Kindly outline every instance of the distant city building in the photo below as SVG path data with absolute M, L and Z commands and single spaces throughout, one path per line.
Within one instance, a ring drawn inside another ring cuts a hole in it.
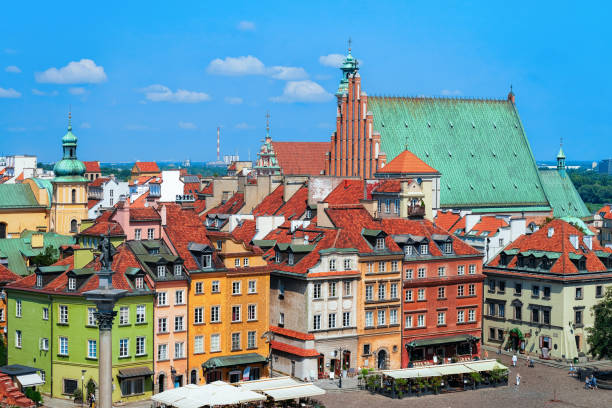
M 598 167 L 600 175 L 601 174 L 605 174 L 612 175 L 612 159 L 605 159 L 600 161 Z
M 136 162 L 133 167 L 131 171 L 131 175 L 128 181 L 131 182 L 138 178 L 146 176 L 150 177 L 161 176 L 160 170 L 156 162 Z
M 0 183 L 14 183 L 19 182 L 27 178 L 32 178 L 37 177 L 42 171 L 37 170 L 37 157 L 32 155 L 14 155 L 10 156 L 0 156 Z
M 599 233 L 598 237 L 601 245 L 612 248 L 612 204 L 608 204 L 599 209 L 595 214 L 595 224 L 599 229 Z
M 101 175 L 100 161 L 84 161 L 85 166 L 86 170 L 85 174 L 85 178 L 89 180 L 89 181 L 93 181 L 100 177 Z

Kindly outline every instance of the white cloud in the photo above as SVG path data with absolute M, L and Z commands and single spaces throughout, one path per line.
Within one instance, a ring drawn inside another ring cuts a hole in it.
M 5 69 L 6 72 L 13 73 L 20 73 L 22 72 L 20 68 L 14 65 L 10 65 L 12 66 L 7 66 Z
M 210 100 L 210 96 L 203 92 L 191 91 L 180 89 L 173 91 L 169 88 L 165 86 L 157 84 L 154 84 L 140 90 L 141 92 L 145 93 L 145 98 L 153 102 L 191 103 L 197 103 Z
M 88 122 L 84 122 L 80 124 L 80 128 L 85 129 L 89 129 L 91 128 L 91 124 Z
M 234 104 L 234 105 L 243 103 L 243 98 L 239 97 L 225 97 L 225 102 L 229 104 Z
M 136 131 L 146 131 L 157 130 L 155 129 L 145 125 L 135 124 L 129 124 L 125 126 L 126 131 L 127 130 Z
M 286 84 L 282 95 L 281 96 L 270 98 L 274 102 L 284 102 L 288 103 L 297 102 L 324 102 L 332 99 L 332 95 L 326 91 L 318 83 L 308 80 L 302 81 L 291 81 Z
M 0 87 L 0 98 L 17 98 L 21 97 L 21 93 L 12 88 L 6 89 Z
M 85 94 L 86 91 L 85 88 L 81 87 L 72 87 L 70 88 L 69 89 L 69 93 L 73 95 L 80 95 Z
M 236 130 L 237 129 L 242 130 L 252 129 L 254 127 L 244 122 L 242 122 L 235 125 Z
M 35 76 L 37 82 L 46 83 L 69 84 L 88 83 L 98 83 L 106 81 L 107 77 L 102 66 L 98 66 L 92 59 L 81 59 L 79 62 L 73 61 L 61 68 L 52 67 L 41 73 L 36 73 Z
M 58 95 L 58 91 L 56 90 L 49 92 L 45 92 L 34 88 L 33 90 L 32 88 L 32 94 L 39 96 L 54 96 Z
M 440 91 L 441 94 L 447 96 L 455 96 L 460 95 L 463 93 L 459 90 L 451 90 L 445 89 Z
M 319 58 L 319 62 L 320 64 L 325 66 L 337 68 L 341 66 L 342 63 L 345 58 L 345 56 L 340 54 L 327 54 L 329 55 L 321 56 Z
M 240 21 L 237 26 L 237 29 L 243 31 L 254 31 L 256 27 L 254 22 L 248 21 Z
M 273 78 L 283 80 L 300 80 L 308 78 L 308 75 L 304 69 L 300 67 L 273 66 L 269 69 L 270 75 Z
M 192 130 L 197 129 L 197 127 L 194 123 L 190 122 L 186 122 L 180 121 L 178 123 L 179 128 L 188 130 Z
M 212 74 L 230 76 L 235 76 L 258 75 L 269 76 L 275 79 L 286 80 L 296 80 L 305 79 L 309 76 L 304 69 L 300 67 L 278 66 L 266 67 L 264 63 L 256 57 L 249 55 L 248 56 L 230 57 L 223 59 L 218 58 L 212 61 L 208 66 L 207 71 Z

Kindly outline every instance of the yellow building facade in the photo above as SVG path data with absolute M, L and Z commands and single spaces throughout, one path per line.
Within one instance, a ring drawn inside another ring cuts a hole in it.
M 36 179 L 26 179 L 20 184 L 0 184 L 0 239 L 5 238 L 18 238 L 24 230 L 49 232 L 49 216 L 51 204 L 52 186 L 48 180 Z

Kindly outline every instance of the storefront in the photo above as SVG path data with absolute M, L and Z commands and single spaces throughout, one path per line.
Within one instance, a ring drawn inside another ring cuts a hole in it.
M 479 353 L 479 338 L 471 335 L 458 335 L 454 336 L 437 338 L 417 339 L 405 342 L 404 347 L 408 355 L 408 365 L 418 362 L 439 363 L 449 362 L 454 359 L 471 358 Z
M 142 366 L 138 367 L 133 367 L 120 369 L 117 375 L 119 382 L 122 397 L 126 397 L 143 394 L 151 388 L 151 377 L 155 374 L 149 367 Z
M 267 358 L 256 353 L 246 353 L 248 354 L 217 357 L 213 357 L 202 364 L 203 375 L 207 383 L 211 383 L 218 380 L 234 383 L 246 380 L 256 380 L 267 375 L 265 368 L 268 363 Z

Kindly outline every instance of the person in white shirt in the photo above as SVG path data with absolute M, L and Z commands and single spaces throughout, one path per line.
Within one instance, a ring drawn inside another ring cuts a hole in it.
M 516 354 L 514 354 L 512 358 L 512 362 L 513 366 L 516 366 L 517 362 L 518 359 Z

